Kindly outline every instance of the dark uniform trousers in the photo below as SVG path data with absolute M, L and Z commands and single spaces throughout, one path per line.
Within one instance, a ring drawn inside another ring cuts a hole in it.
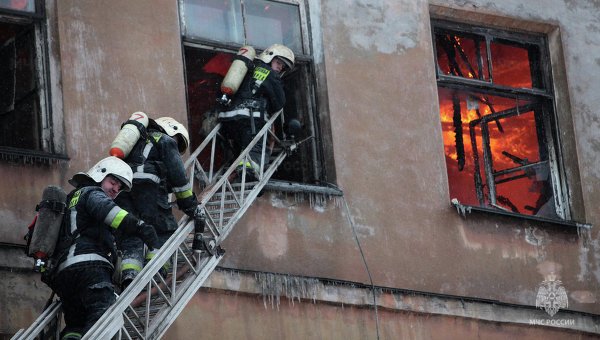
M 54 288 L 57 294 L 62 299 L 62 306 L 64 310 L 65 322 L 67 325 L 61 334 L 61 338 L 65 337 L 70 338 L 77 338 L 77 333 L 81 335 L 85 334 L 115 301 L 115 296 L 111 278 L 113 269 L 106 265 L 101 264 L 97 265 L 92 262 L 84 262 L 67 267 L 59 272 L 54 283 Z M 75 335 L 70 337 L 67 335 Z

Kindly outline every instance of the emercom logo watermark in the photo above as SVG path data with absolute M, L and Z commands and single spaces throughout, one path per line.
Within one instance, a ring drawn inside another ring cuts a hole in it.
M 561 281 L 556 279 L 555 275 L 551 275 L 548 279 L 544 280 L 539 287 L 536 299 L 536 308 L 542 308 L 552 317 L 562 308 L 568 308 L 568 299 L 566 290 L 563 286 Z
M 556 275 L 551 274 L 540 284 L 538 290 L 536 298 L 536 308 L 544 309 L 549 316 L 552 317 L 560 310 L 568 307 L 568 298 L 566 290 L 561 281 L 556 279 Z M 530 319 L 529 322 L 531 325 L 554 326 L 562 327 L 566 326 L 575 325 L 575 319 Z

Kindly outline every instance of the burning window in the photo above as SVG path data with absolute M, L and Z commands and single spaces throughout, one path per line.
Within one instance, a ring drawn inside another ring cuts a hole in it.
M 555 153 L 553 99 L 548 71 L 542 66 L 548 61 L 544 37 L 517 34 L 481 28 L 468 27 L 435 20 L 433 26 L 441 124 L 448 175 L 450 196 L 465 205 L 486 207 L 514 213 L 556 219 L 565 217 L 559 184 L 557 158 Z
M 0 1 L 0 155 L 2 159 L 16 159 L 28 161 L 54 161 L 52 134 L 46 96 L 45 81 L 46 77 L 44 57 L 45 45 L 42 41 L 45 29 L 41 6 L 42 2 L 31 0 L 13 0 L 9 1 Z
M 281 43 L 291 48 L 296 56 L 296 63 L 293 71 L 286 74 L 283 78 L 286 101 L 284 109 L 284 119 L 276 123 L 276 134 L 281 138 L 286 131 L 286 121 L 297 118 L 303 127 L 299 136 L 295 136 L 296 141 L 305 140 L 297 151 L 290 155 L 279 167 L 273 178 L 297 182 L 317 184 L 321 178 L 321 151 L 317 144 L 320 139 L 320 131 L 318 127 L 318 116 L 315 112 L 312 81 L 314 71 L 310 55 L 306 54 L 309 49 L 303 36 L 307 28 L 300 23 L 307 22 L 300 1 L 279 2 L 263 0 L 242 1 L 236 0 L 184 0 L 181 11 L 188 100 L 188 110 L 192 147 L 198 146 L 203 140 L 207 131 L 203 131 L 203 126 L 216 108 L 217 98 L 221 95 L 220 84 L 241 44 L 248 44 L 255 47 L 257 53 L 274 43 Z

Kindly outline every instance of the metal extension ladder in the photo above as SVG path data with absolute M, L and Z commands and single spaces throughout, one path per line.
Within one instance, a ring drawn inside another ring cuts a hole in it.
M 221 127 L 220 123 L 215 127 L 185 163 L 185 168 L 190 170 L 190 180 L 194 188 L 194 180 L 198 179 L 205 187 L 199 195 L 199 208 L 204 210 L 206 218 L 205 236 L 214 238 L 214 244 L 206 251 L 199 252 L 192 249 L 194 230 L 194 221 L 185 215 L 179 222 L 179 228 L 161 248 L 159 252 L 143 269 L 116 301 L 85 335 L 82 339 L 159 339 L 178 316 L 189 301 L 213 271 L 224 255 L 220 245 L 253 202 L 287 155 L 296 148 L 297 144 L 285 144 L 277 139 L 271 132 L 271 127 L 282 111 L 271 117 L 245 150 L 228 167 L 222 166 L 217 169 L 216 154 L 218 133 Z M 54 301 L 27 330 L 22 329 L 11 339 L 57 339 L 61 328 L 62 311 L 59 301 Z M 242 170 L 241 179 L 233 183 L 230 179 L 239 163 L 248 159 L 250 151 L 255 144 L 261 143 L 264 156 L 269 133 L 283 146 L 278 154 L 274 155 L 270 161 L 262 159 L 258 181 L 246 182 L 246 169 Z M 160 273 L 162 266 L 169 261 L 172 265 L 168 274 L 164 278 Z M 206 158 L 208 151 L 210 162 L 205 170 L 198 158 L 202 154 Z

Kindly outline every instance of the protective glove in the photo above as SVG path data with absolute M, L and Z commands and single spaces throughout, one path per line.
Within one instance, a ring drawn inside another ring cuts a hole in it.
M 205 227 L 206 222 L 205 221 L 205 217 L 202 211 L 198 210 L 198 211 L 194 216 L 194 238 L 192 246 L 192 249 L 199 251 L 205 250 L 204 240 L 205 238 L 203 234 Z
M 195 232 L 198 233 L 203 233 L 205 230 L 206 221 L 204 212 L 198 209 L 193 217 L 194 221 Z
M 194 222 L 195 230 L 196 233 L 200 233 L 204 232 L 205 228 L 205 215 L 203 211 L 198 206 L 194 206 L 184 210 L 184 213 L 190 217 L 193 218 Z
M 138 224 L 137 234 L 148 247 L 151 250 L 160 248 L 160 243 L 155 229 L 152 225 L 142 222 Z
M 193 218 L 196 214 L 197 215 L 200 209 L 198 209 L 198 205 L 194 204 L 194 205 L 187 208 L 183 209 L 183 212 L 188 216 Z

